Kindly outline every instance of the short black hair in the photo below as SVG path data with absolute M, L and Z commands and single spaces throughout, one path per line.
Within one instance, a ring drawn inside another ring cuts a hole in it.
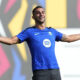
M 37 10 L 35 9 L 41 8 L 45 9 L 41 6 L 37 6 L 33 9 L 32 13 L 34 16 L 34 12 Z

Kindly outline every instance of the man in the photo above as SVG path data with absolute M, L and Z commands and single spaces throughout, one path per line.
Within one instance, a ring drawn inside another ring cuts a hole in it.
M 32 60 L 32 65 L 33 75 L 32 79 L 35 80 L 61 80 L 60 71 L 59 73 L 59 68 L 55 55 L 55 41 L 71 42 L 75 41 L 80 40 L 80 34 L 67 35 L 63 34 L 52 28 L 45 27 L 45 11 L 43 7 L 39 6 L 37 6 L 37 7 L 33 9 L 33 15 L 32 17 L 35 21 L 35 26 L 28 28 L 27 28 L 20 33 L 18 35 L 11 38 L 4 37 L 0 37 L 0 42 L 3 43 L 10 45 L 20 43 L 25 41 L 27 42 L 31 52 Z

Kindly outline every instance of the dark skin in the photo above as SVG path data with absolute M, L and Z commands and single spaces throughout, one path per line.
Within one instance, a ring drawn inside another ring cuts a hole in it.
M 43 30 L 41 29 L 45 29 L 45 10 L 42 8 L 37 8 L 32 17 L 33 18 L 35 22 L 35 26 L 40 29 Z M 3 43 L 8 45 L 17 44 L 19 43 L 19 39 L 15 36 L 11 37 L 13 38 L 4 37 L 0 37 L 0 43 Z M 76 34 L 68 35 L 63 34 L 62 40 L 60 41 L 65 42 L 73 42 L 79 40 L 80 40 L 80 34 Z

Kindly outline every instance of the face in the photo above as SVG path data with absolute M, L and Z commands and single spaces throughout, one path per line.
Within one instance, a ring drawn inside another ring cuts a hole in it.
M 34 13 L 33 18 L 37 24 L 38 23 L 41 24 L 45 22 L 45 12 L 43 8 L 37 8 L 35 12 Z

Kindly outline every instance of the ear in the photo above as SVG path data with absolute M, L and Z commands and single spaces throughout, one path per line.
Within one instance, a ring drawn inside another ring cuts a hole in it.
M 34 16 L 31 17 L 34 19 Z

